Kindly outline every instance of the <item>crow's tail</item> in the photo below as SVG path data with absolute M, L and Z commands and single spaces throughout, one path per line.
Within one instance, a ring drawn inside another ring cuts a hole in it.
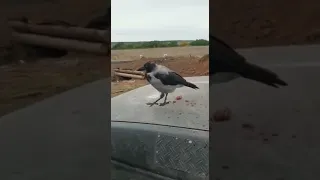
M 199 89 L 196 85 L 186 81 L 184 84 L 184 86 L 185 86 L 195 89 Z
M 245 78 L 257 81 L 273 87 L 278 88 L 277 84 L 278 85 L 285 86 L 289 85 L 288 84 L 279 78 L 277 74 L 265 68 L 260 67 L 256 65 L 248 63 L 245 63 L 242 72 L 239 72 L 239 74 Z

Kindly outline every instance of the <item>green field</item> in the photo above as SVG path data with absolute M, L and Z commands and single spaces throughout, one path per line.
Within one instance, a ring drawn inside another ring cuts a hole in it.
M 209 41 L 202 39 L 199 39 L 195 40 L 175 40 L 157 41 L 158 40 L 151 41 L 147 41 L 127 42 L 112 42 L 111 45 L 112 49 L 134 49 L 149 48 L 168 47 L 190 46 L 204 46 L 209 45 Z

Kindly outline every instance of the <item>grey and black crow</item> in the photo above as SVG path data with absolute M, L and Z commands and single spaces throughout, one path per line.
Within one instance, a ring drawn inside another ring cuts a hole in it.
M 209 38 L 210 47 L 209 45 L 210 67 L 209 71 L 210 73 L 210 83 L 221 83 L 230 81 L 239 77 L 243 77 L 249 79 L 254 80 L 259 82 L 276 88 L 280 85 L 281 86 L 287 86 L 287 83 L 280 79 L 277 74 L 265 68 L 260 67 L 254 64 L 247 62 L 245 58 L 239 54 L 231 47 L 221 40 L 215 37 L 210 34 L 210 40 Z
M 181 76 L 177 73 L 162 65 L 159 65 L 152 62 L 146 62 L 143 67 L 139 69 L 145 71 L 145 75 L 148 82 L 156 89 L 161 93 L 160 97 L 154 102 L 146 104 L 151 106 L 150 107 L 157 103 L 158 101 L 164 97 L 165 97 L 164 102 L 159 106 L 163 106 L 169 103 L 167 101 L 166 103 L 168 93 L 170 93 L 174 92 L 176 88 L 179 88 L 184 86 L 189 87 L 195 89 L 199 89 L 197 86 L 187 81 Z

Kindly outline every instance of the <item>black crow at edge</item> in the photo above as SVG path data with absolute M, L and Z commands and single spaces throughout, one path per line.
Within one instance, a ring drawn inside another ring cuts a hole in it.
M 289 85 L 286 82 L 279 78 L 277 74 L 267 69 L 251 63 L 247 62 L 245 58 L 224 42 L 210 34 L 209 42 L 210 44 L 209 49 L 210 63 L 209 73 L 210 71 L 210 83 L 221 83 L 230 81 L 239 77 L 241 77 L 253 80 L 273 87 L 278 88 L 278 86 L 285 86 Z

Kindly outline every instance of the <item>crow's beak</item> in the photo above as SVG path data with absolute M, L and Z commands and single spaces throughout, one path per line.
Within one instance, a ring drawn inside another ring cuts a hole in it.
M 137 71 L 145 71 L 145 68 L 144 67 L 140 67 Z
M 146 69 L 144 67 L 140 67 L 137 71 L 144 71 L 144 78 L 145 80 L 147 76 Z

